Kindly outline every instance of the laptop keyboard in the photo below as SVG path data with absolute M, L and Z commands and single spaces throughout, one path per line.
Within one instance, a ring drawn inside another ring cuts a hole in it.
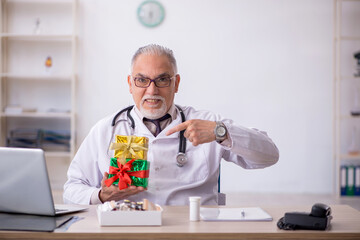
M 55 209 L 55 212 L 58 213 L 66 211 L 68 211 L 68 209 Z

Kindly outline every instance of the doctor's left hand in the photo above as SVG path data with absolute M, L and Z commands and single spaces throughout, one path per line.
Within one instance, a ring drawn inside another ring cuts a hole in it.
M 216 123 L 215 121 L 211 121 L 198 119 L 191 119 L 193 120 L 188 120 L 176 126 L 169 130 L 166 134 L 167 136 L 179 131 L 185 130 L 184 135 L 184 137 L 188 139 L 195 146 L 199 145 L 200 144 L 211 142 L 215 140 L 216 138 L 214 132 L 215 126 L 216 128 Z
M 139 193 L 146 190 L 146 189 L 142 187 L 130 186 L 128 188 L 121 190 L 116 186 L 114 185 L 109 186 L 111 187 L 107 187 L 104 182 L 108 177 L 108 173 L 106 171 L 101 182 L 101 189 L 99 193 L 99 199 L 103 202 L 113 200 L 117 201 L 125 199 L 132 195 Z

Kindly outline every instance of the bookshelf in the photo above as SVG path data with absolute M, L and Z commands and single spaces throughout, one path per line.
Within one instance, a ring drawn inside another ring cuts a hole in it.
M 338 197 L 348 197 L 348 195 L 356 197 L 353 192 L 346 190 L 346 186 L 350 186 L 354 185 L 355 189 L 356 176 L 353 173 L 356 168 L 360 169 L 360 115 L 357 114 L 357 110 L 360 110 L 360 69 L 354 56 L 355 52 L 360 52 L 360 0 L 334 0 L 334 96 L 334 181 L 334 191 Z M 359 178 L 360 174 L 356 177 Z
M 51 1 L 41 0 L 1 0 L 0 11 L 1 15 L 0 48 L 1 57 L 0 72 L 0 107 L 0 146 L 12 146 L 14 138 L 19 139 L 25 135 L 23 129 L 39 130 L 42 137 L 38 147 L 43 148 L 47 158 L 66 158 L 70 160 L 75 152 L 76 94 L 77 68 L 77 35 L 76 31 L 77 25 L 77 0 L 55 0 Z M 17 145 L 28 144 L 28 140 L 21 143 L 15 141 Z M 17 132 L 21 137 L 15 137 Z

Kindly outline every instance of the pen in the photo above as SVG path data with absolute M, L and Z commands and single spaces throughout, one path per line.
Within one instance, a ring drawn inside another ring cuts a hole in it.
M 245 212 L 242 208 L 241 213 L 241 215 L 244 219 L 245 215 Z

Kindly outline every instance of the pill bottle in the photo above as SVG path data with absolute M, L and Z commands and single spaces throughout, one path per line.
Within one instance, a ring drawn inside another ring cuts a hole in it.
M 190 221 L 199 221 L 200 219 L 200 205 L 201 197 L 195 196 L 191 196 L 193 197 L 189 197 L 189 210 L 190 208 L 189 217 Z

